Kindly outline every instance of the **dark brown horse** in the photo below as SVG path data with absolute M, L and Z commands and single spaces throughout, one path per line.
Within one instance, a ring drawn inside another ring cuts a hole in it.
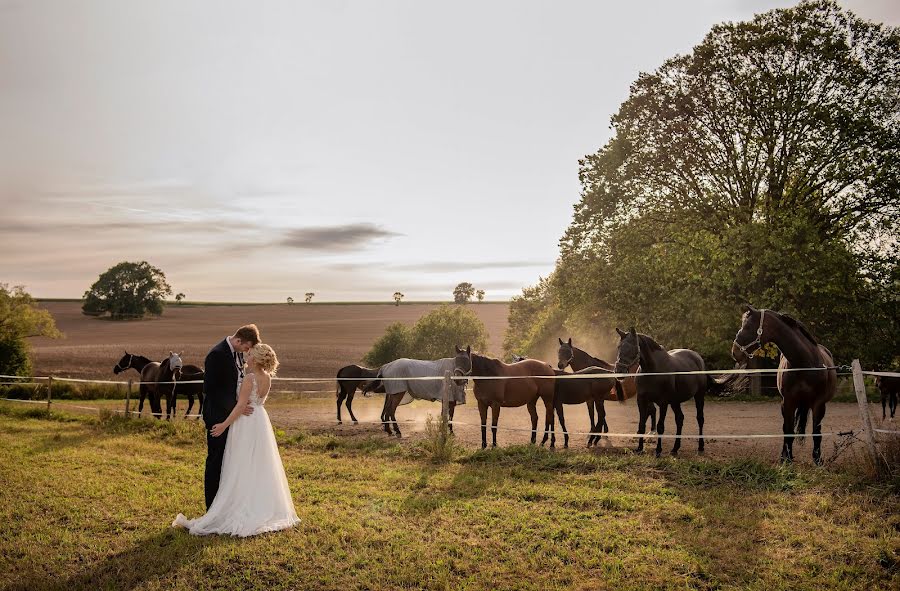
M 113 370 L 116 375 L 129 369 L 133 369 L 140 374 L 139 395 L 139 405 L 138 416 L 142 414 L 145 399 L 149 398 L 151 413 L 157 418 L 161 418 L 162 410 L 156 384 L 160 366 L 160 362 L 154 362 L 143 356 L 131 354 L 126 351 Z
M 883 412 L 883 420 L 887 418 L 886 407 L 889 407 L 890 413 L 890 418 L 894 419 L 900 393 L 900 377 L 892 376 L 876 376 L 875 382 L 880 392 L 881 403 Z
M 639 414 L 638 434 L 644 434 L 647 414 L 653 404 L 659 407 L 659 417 L 656 425 L 659 436 L 664 434 L 667 408 L 671 406 L 676 419 L 676 434 L 681 435 L 685 416 L 681 409 L 681 403 L 694 398 L 700 437 L 698 447 L 700 454 L 704 451 L 703 427 L 704 423 L 704 397 L 712 380 L 706 375 L 640 375 L 673 372 L 702 371 L 706 369 L 702 357 L 694 351 L 687 349 L 676 349 L 667 351 L 648 335 L 637 333 L 633 327 L 627 332 L 616 329 L 620 337 L 616 366 L 617 373 L 626 373 L 635 363 L 641 367 L 635 379 Z M 676 456 L 681 444 L 681 438 L 675 440 L 671 454 Z M 656 457 L 661 455 L 663 439 L 657 437 Z M 640 437 L 637 449 L 639 453 L 643 451 L 644 439 Z
M 532 445 L 536 442 L 538 416 L 536 407 L 538 399 L 543 401 L 545 408 L 545 433 L 553 430 L 554 420 L 553 400 L 555 380 L 547 378 L 520 376 L 555 376 L 554 370 L 547 364 L 541 361 L 528 359 L 512 364 L 507 364 L 499 360 L 482 356 L 471 352 L 471 346 L 463 350 L 456 348 L 454 379 L 459 380 L 471 377 L 474 382 L 474 395 L 478 403 L 481 420 L 482 448 L 487 448 L 486 426 L 488 406 L 492 411 L 492 446 L 496 447 L 497 426 L 501 407 L 518 407 L 526 405 L 531 416 L 532 427 L 531 440 Z M 508 377 L 513 379 L 478 379 L 485 377 Z
M 615 378 L 608 376 L 612 372 L 612 368 L 589 367 L 571 374 L 555 369 L 556 376 L 575 375 L 596 375 L 596 378 L 578 378 L 558 379 L 554 380 L 554 408 L 564 434 L 564 447 L 568 448 L 569 437 L 565 424 L 563 405 L 587 403 L 589 408 L 593 405 L 597 407 L 598 417 L 597 423 L 591 425 L 591 434 L 586 445 L 590 447 L 600 441 L 603 427 L 606 423 L 604 402 L 611 391 L 615 392 L 616 400 L 623 402 L 624 398 L 621 382 Z M 551 440 L 551 448 L 555 443 L 555 431 Z M 545 443 L 547 439 L 546 432 L 540 445 Z
M 558 338 L 559 342 L 558 357 L 558 370 L 563 370 L 567 367 L 571 367 L 576 373 L 589 367 L 600 367 L 612 371 L 615 367 L 604 360 L 594 357 L 583 350 L 573 345 L 571 337 L 565 342 Z M 635 397 L 637 393 L 634 376 L 630 376 L 620 380 L 623 395 L 626 400 Z M 594 409 L 595 405 L 588 401 L 587 405 L 592 433 L 594 430 Z M 650 407 L 649 412 L 649 417 L 651 421 L 651 430 L 655 430 L 656 420 L 656 414 L 655 407 Z M 618 390 L 610 390 L 605 400 L 618 400 Z M 600 432 L 608 432 L 609 428 L 606 422 L 604 413 Z M 628 368 L 628 373 L 634 373 L 639 366 L 636 364 Z M 601 412 L 598 407 L 597 412 Z
M 788 315 L 765 309 L 758 310 L 748 305 L 742 317 L 742 325 L 733 342 L 731 353 L 737 363 L 746 363 L 753 354 L 767 343 L 774 343 L 781 352 L 780 370 L 799 368 L 820 368 L 821 371 L 808 371 L 778 372 L 777 385 L 782 398 L 782 410 L 784 439 L 781 456 L 782 461 L 793 462 L 792 450 L 795 428 L 798 434 L 804 434 L 808 415 L 811 410 L 813 421 L 813 461 L 821 466 L 821 423 L 825 413 L 826 403 L 836 394 L 837 376 L 832 355 L 828 349 L 819 343 L 801 323 Z
M 350 365 L 342 368 L 337 372 L 337 390 L 336 394 L 337 400 L 337 423 L 342 425 L 341 408 L 342 403 L 346 400 L 346 406 L 354 425 L 359 423 L 352 411 L 352 404 L 355 393 L 358 388 L 364 389 L 367 382 L 375 378 L 378 373 L 378 369 L 371 369 L 357 365 Z
M 170 356 L 161 362 L 157 382 L 157 388 L 160 398 L 165 397 L 166 401 L 166 418 L 175 417 L 177 410 L 177 397 L 180 393 L 188 398 L 188 406 L 185 417 L 191 414 L 195 395 L 199 398 L 199 408 L 197 420 L 202 412 L 204 402 L 203 385 L 205 374 L 204 370 L 198 366 L 189 364 L 184 364 L 180 355 L 170 351 Z

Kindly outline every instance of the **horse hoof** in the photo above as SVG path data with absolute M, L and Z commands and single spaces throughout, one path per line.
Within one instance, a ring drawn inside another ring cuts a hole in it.
M 343 421 L 339 420 L 338 419 L 337 424 L 341 425 L 342 423 L 343 425 Z
M 354 420 L 353 423 L 353 425 L 357 425 L 360 423 L 356 420 Z
M 661 450 L 657 450 L 655 453 L 655 458 L 659 459 L 661 456 Z
M 676 450 L 672 450 L 671 452 L 671 456 L 674 457 L 678 457 L 678 451 Z

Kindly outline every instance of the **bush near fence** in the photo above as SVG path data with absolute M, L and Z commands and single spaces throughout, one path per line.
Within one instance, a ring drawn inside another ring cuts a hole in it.
M 52 394 L 52 399 L 67 400 L 124 399 L 128 385 L 83 383 L 72 383 L 54 380 Z M 0 398 L 6 398 L 22 400 L 45 400 L 47 396 L 47 385 L 45 379 L 41 384 L 18 384 L 0 385 Z M 134 386 L 133 395 L 137 395 L 138 386 Z

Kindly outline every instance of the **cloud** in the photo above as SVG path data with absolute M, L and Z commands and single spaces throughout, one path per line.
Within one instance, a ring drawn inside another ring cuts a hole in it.
M 303 250 L 324 251 L 346 251 L 359 250 L 372 241 L 403 235 L 369 223 L 359 223 L 346 225 L 328 226 L 317 226 L 288 230 L 277 244 Z
M 369 262 L 365 263 L 338 263 L 330 266 L 331 268 L 349 271 L 376 268 L 394 271 L 431 272 L 444 273 L 448 272 L 502 269 L 534 268 L 541 267 L 553 267 L 555 263 L 547 260 L 541 261 L 504 261 L 442 261 L 401 264 Z

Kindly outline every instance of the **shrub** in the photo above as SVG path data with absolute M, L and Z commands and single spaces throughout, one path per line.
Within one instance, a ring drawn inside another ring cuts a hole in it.
M 487 347 L 488 334 L 482 322 L 474 311 L 468 308 L 460 306 L 443 305 L 419 319 L 412 329 L 412 337 L 410 345 L 410 356 L 421 359 L 436 359 L 452 356 L 454 352 L 454 346 L 472 345 L 473 349 L 484 352 Z
M 10 337 L 0 339 L 0 374 L 6 375 L 27 376 L 31 373 L 31 364 L 28 353 L 28 345 L 25 340 L 16 336 L 8 336 Z
M 370 351 L 366 355 L 363 359 L 364 363 L 371 366 L 379 366 L 399 358 L 406 356 L 409 349 L 411 337 L 411 331 L 407 326 L 399 322 L 388 325 L 384 335 L 377 340 Z

